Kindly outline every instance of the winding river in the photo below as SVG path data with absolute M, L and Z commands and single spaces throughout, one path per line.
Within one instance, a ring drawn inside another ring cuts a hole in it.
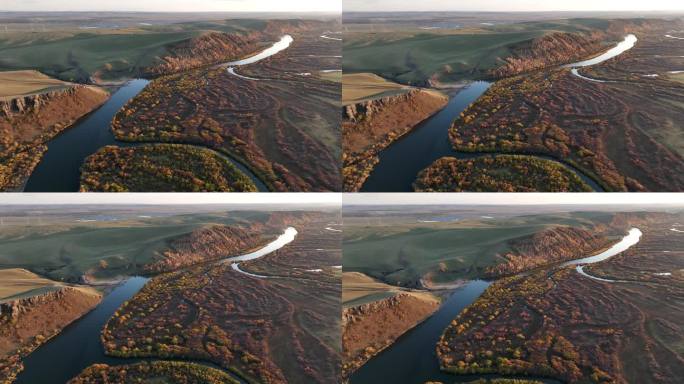
M 469 105 L 477 100 L 489 87 L 491 83 L 484 81 L 475 81 L 451 97 L 446 107 L 420 124 L 411 131 L 388 146 L 379 153 L 380 160 L 371 173 L 362 187 L 361 192 L 410 192 L 414 190 L 412 185 L 420 171 L 426 168 L 439 158 L 447 156 L 463 159 L 495 155 L 491 153 L 472 153 L 455 151 L 448 138 L 448 131 L 450 126 Z M 570 68 L 573 74 L 584 79 L 597 82 L 603 81 L 583 76 L 578 72 L 578 68 L 595 65 L 612 58 L 632 48 L 638 39 L 635 35 L 631 34 L 626 36 L 624 40 L 602 54 L 594 58 L 566 65 L 564 67 Z M 529 155 L 545 160 L 553 161 L 569 170 L 578 176 L 595 191 L 605 191 L 602 187 L 594 180 L 572 165 L 562 162 L 549 156 Z
M 566 68 L 571 68 L 571 72 L 576 76 L 585 80 L 603 83 L 608 81 L 590 78 L 579 73 L 579 68 L 587 67 L 599 64 L 605 61 L 617 56 L 630 49 L 633 48 L 638 40 L 634 34 L 630 34 L 625 37 L 623 41 L 619 43 L 615 46 L 602 54 L 591 59 L 569 64 L 564 66 Z
M 162 360 L 155 358 L 116 358 L 105 355 L 100 339 L 100 334 L 106 323 L 118 308 L 133 297 L 145 284 L 150 278 L 134 276 L 127 279 L 105 296 L 99 305 L 93 310 L 71 324 L 60 333 L 23 359 L 25 368 L 17 377 L 16 384 L 33 384 L 37 383 L 46 384 L 62 384 L 81 373 L 84 369 L 93 364 L 102 363 L 114 366 L 144 361 Z M 293 241 L 297 233 L 296 228 L 288 227 L 278 238 L 256 251 L 242 255 L 224 258 L 216 263 L 232 263 L 236 267 L 238 261 L 254 260 L 274 252 Z M 240 378 L 227 371 L 223 370 L 242 383 L 245 383 Z M 202 364 L 214 366 L 208 363 L 198 362 Z
M 137 146 L 146 143 L 129 143 L 116 140 L 110 128 L 112 120 L 118 111 L 128 102 L 142 91 L 150 81 L 143 79 L 135 79 L 128 82 L 114 93 L 107 102 L 59 134 L 47 143 L 48 149 L 32 173 L 24 188 L 24 192 L 75 192 L 79 190 L 80 184 L 80 168 L 87 157 L 95 153 L 105 145 L 116 145 L 124 147 Z M 221 64 L 228 67 L 229 73 L 233 67 L 255 63 L 273 55 L 289 47 L 293 40 L 290 35 L 286 35 L 270 47 L 253 56 L 240 60 Z M 268 187 L 252 171 L 239 162 L 217 151 L 212 151 L 232 164 L 252 180 L 260 192 L 268 192 Z M 233 71 L 234 75 L 241 76 Z M 211 150 L 205 147 L 200 148 Z
M 395 383 L 420 384 L 431 381 L 439 381 L 447 383 L 472 381 L 480 377 L 498 377 L 491 375 L 482 376 L 476 375 L 454 375 L 441 371 L 436 354 L 436 345 L 445 329 L 456 316 L 466 307 L 475 301 L 492 282 L 482 280 L 473 280 L 453 292 L 450 296 L 432 316 L 400 337 L 396 342 L 370 360 L 351 375 L 350 380 L 351 384 L 373 384 L 381 382 Z M 581 266 L 606 260 L 624 251 L 637 243 L 641 236 L 641 231 L 633 227 L 626 236 L 607 250 L 596 255 L 562 263 L 559 267 L 574 265 Z M 555 380 L 545 379 L 535 379 L 547 383 L 560 383 Z M 580 271 L 583 275 L 594 278 L 584 273 Z
M 410 132 L 400 138 L 379 153 L 379 162 L 375 167 L 362 187 L 361 192 L 410 192 L 414 190 L 412 185 L 420 171 L 426 168 L 439 158 L 447 156 L 463 159 L 494 155 L 489 153 L 472 153 L 456 151 L 450 142 L 448 136 L 449 127 L 470 104 L 474 102 L 490 87 L 491 83 L 484 81 L 475 81 L 451 97 L 446 107 L 420 124 Z M 586 183 L 596 191 L 603 191 L 599 184 L 573 167 L 547 156 L 535 156 L 535 157 L 556 162 L 575 173 Z

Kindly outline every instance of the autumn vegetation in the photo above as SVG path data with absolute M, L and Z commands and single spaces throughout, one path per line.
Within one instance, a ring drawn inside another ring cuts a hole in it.
M 322 229 L 335 216 L 324 214 L 300 228 L 296 240 L 277 252 L 253 261 L 240 263 L 240 268 L 252 274 L 270 276 L 266 278 L 252 277 L 234 270 L 230 264 L 222 263 L 203 264 L 156 276 L 131 300 L 121 307 L 109 321 L 102 333 L 102 341 L 107 354 L 118 357 L 144 357 L 168 359 L 190 359 L 210 362 L 234 373 L 249 382 L 279 383 L 290 382 L 336 383 L 339 376 L 339 299 L 341 292 L 340 273 L 331 266 L 340 264 L 339 234 Z M 195 236 L 193 240 L 198 241 L 206 236 Z
M 186 145 L 170 144 L 153 144 L 131 147 L 106 146 L 87 158 L 81 168 L 81 191 L 86 192 L 245 192 L 256 192 L 257 188 L 252 181 L 226 158 L 208 149 Z
M 489 278 L 496 278 L 513 275 L 540 267 L 550 265 L 599 253 L 602 250 L 607 248 L 618 240 L 614 235 L 620 233 L 611 229 L 609 225 L 598 223 L 593 226 L 585 228 L 570 226 L 555 226 L 542 230 L 531 235 L 518 238 L 509 241 L 510 250 L 500 256 L 506 261 L 489 267 L 485 270 L 485 276 Z
M 591 187 L 572 171 L 565 166 L 554 161 L 530 156 L 518 155 L 495 155 L 461 159 L 446 157 L 437 160 L 429 167 L 420 172 L 414 184 L 414 190 L 420 192 L 529 192 L 533 191 L 544 192 L 588 192 L 592 191 Z
M 111 366 L 104 364 L 96 364 L 87 368 L 78 376 L 70 380 L 67 384 L 101 384 L 159 382 L 179 384 L 236 384 L 241 383 L 226 372 L 205 365 L 187 362 L 169 361 L 151 361 L 117 366 Z
M 450 137 L 457 150 L 467 152 L 497 152 L 546 155 L 575 166 L 609 191 L 678 191 L 684 187 L 680 170 L 683 166 L 680 141 L 672 134 L 677 128 L 683 111 L 670 101 L 682 97 L 684 90 L 681 83 L 663 78 L 649 78 L 646 74 L 679 68 L 672 59 L 657 59 L 653 52 L 683 53 L 681 45 L 664 37 L 665 31 L 677 23 L 634 26 L 629 24 L 618 30 L 636 32 L 639 39 L 636 47 L 620 56 L 596 66 L 580 70 L 581 74 L 604 81 L 598 82 L 578 78 L 565 68 L 552 69 L 499 80 L 475 103 L 466 109 L 450 129 Z
M 342 377 L 347 378 L 357 369 L 373 357 L 395 342 L 397 338 L 427 318 L 439 308 L 440 300 L 426 292 L 412 292 L 408 291 L 398 293 L 386 298 L 344 308 L 342 315 L 342 343 L 343 347 L 342 364 Z M 344 284 L 345 291 L 354 289 L 354 287 Z
M 380 151 L 402 136 L 408 133 L 418 124 L 443 108 L 448 103 L 448 97 L 438 92 L 428 90 L 415 89 L 399 95 L 389 96 L 348 105 L 343 108 L 342 134 L 343 156 L 343 166 L 344 190 L 348 192 L 359 191 L 379 160 L 378 155 Z
M 154 80 L 116 115 L 112 123 L 112 129 L 117 139 L 132 142 L 162 142 L 200 145 L 236 158 L 254 172 L 272 191 L 337 191 L 341 189 L 339 162 L 339 118 L 338 107 L 341 84 L 315 76 L 300 75 L 338 66 L 339 46 L 333 42 L 319 38 L 322 25 L 314 24 L 311 28 L 292 32 L 295 40 L 289 48 L 261 62 L 236 69 L 241 75 L 262 80 L 247 80 L 231 74 L 222 67 L 206 67 L 174 75 L 165 75 Z
M 167 248 L 161 252 L 157 260 L 145 265 L 144 270 L 148 273 L 154 274 L 173 271 L 193 265 L 217 260 L 223 258 L 244 254 L 273 240 L 261 236 L 265 225 L 258 223 L 254 223 L 248 226 L 232 225 L 210 225 L 195 230 L 185 235 L 180 236 L 170 241 Z
M 21 191 L 29 177 L 47 149 L 46 143 L 58 134 L 69 127 L 77 120 L 101 105 L 109 98 L 109 94 L 100 88 L 64 83 L 58 89 L 0 100 L 0 191 Z
M 602 277 L 617 280 L 613 283 L 598 281 L 579 275 L 573 267 L 549 269 L 502 279 L 494 283 L 471 305 L 461 312 L 446 330 L 437 346 L 437 352 L 443 369 L 457 374 L 489 373 L 551 377 L 570 383 L 677 382 L 682 375 L 682 351 L 677 345 L 681 340 L 680 311 L 669 303 L 672 298 L 681 295 L 684 286 L 681 273 L 657 274 L 663 271 L 682 271 L 684 257 L 676 250 L 683 238 L 669 228 L 680 218 L 661 216 L 661 219 L 642 218 L 640 226 L 644 234 L 639 244 L 619 255 L 585 269 Z M 673 253 L 664 257 L 663 252 L 671 249 Z
M 0 384 L 11 384 L 19 373 L 23 370 L 22 359 L 40 346 L 59 333 L 65 327 L 98 305 L 102 297 L 98 292 L 93 289 L 82 287 L 61 286 L 54 282 L 54 289 L 46 290 L 42 293 L 6 300 L 0 301 Z

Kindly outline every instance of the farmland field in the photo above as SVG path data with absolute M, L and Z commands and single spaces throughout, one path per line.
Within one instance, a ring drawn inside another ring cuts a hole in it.
M 51 78 L 36 71 L 24 70 L 26 71 L 6 71 L 0 72 L 0 85 L 2 85 L 0 93 L 0 100 L 36 93 L 62 89 L 68 86 L 68 83 Z

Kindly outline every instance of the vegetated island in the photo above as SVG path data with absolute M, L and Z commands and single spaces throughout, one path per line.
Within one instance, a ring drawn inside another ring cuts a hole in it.
M 533 375 L 557 378 L 570 383 L 647 382 L 677 383 L 683 372 L 681 342 L 681 313 L 671 300 L 680 296 L 684 285 L 684 261 L 681 254 L 662 256 L 671 249 L 677 249 L 682 242 L 681 236 L 670 229 L 681 219 L 680 215 L 650 217 L 647 224 L 641 224 L 643 234 L 639 243 L 626 251 L 605 261 L 584 268 L 584 276 L 571 267 L 550 269 L 503 279 L 492 284 L 482 296 L 458 316 L 444 333 L 437 349 L 443 369 L 456 373 L 486 372 Z
M 331 80 L 327 74 L 339 68 L 339 43 L 319 37 L 336 24 L 329 22 L 300 21 L 290 26 L 282 26 L 282 33 L 291 33 L 294 40 L 290 47 L 273 56 L 254 64 L 232 68 L 237 75 L 231 73 L 224 67 L 207 67 L 176 75 L 162 76 L 151 83 L 116 115 L 112 125 L 117 140 L 135 142 L 164 142 L 187 143 L 205 146 L 235 158 L 247 166 L 273 191 L 341 191 L 338 105 L 341 87 L 339 81 Z
M 203 365 L 185 362 L 169 361 L 152 361 L 127 365 L 123 367 L 117 366 L 109 366 L 105 364 L 97 364 L 89 367 L 78 376 L 71 380 L 67 384 L 97 384 L 139 382 L 153 381 L 170 382 L 180 384 L 239 384 L 240 382 L 228 374 L 217 369 Z
M 102 333 L 103 344 L 108 354 L 120 357 L 147 357 L 187 359 L 208 361 L 236 374 L 248 382 L 268 382 L 273 383 L 302 382 L 335 383 L 339 375 L 339 297 L 341 290 L 339 264 L 340 252 L 317 252 L 314 247 L 332 247 L 339 235 L 320 226 L 331 218 L 320 214 L 318 218 L 302 220 L 296 240 L 270 257 L 236 264 L 224 263 L 192 267 L 154 277 L 133 299 L 128 302 L 110 319 Z

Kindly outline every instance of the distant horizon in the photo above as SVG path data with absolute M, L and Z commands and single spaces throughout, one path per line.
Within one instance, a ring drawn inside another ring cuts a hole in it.
M 226 12 L 257 13 L 342 13 L 342 0 L 290 0 L 286 2 L 275 0 L 248 1 L 244 0 L 147 0 L 143 1 L 133 0 L 102 0 L 95 2 L 87 2 L 83 0 L 61 0 L 57 2 L 49 0 L 33 0 L 29 1 L 15 0 L 10 0 L 3 4 L 1 12 L 138 12 L 161 13 L 203 13 Z
M 0 9 L 0 13 L 127 13 L 150 14 L 208 14 L 212 13 L 219 14 L 314 14 L 332 14 L 336 15 L 341 14 L 341 12 L 335 11 L 222 11 L 218 10 L 214 11 L 147 11 L 125 10 L 29 10 L 6 10 Z
M 479 0 L 477 4 L 453 6 L 449 0 L 424 0 L 420 2 L 409 0 L 344 0 L 343 12 L 486 12 L 511 13 L 528 12 L 532 13 L 555 12 L 684 12 L 684 2 L 669 0 L 652 0 L 646 3 L 636 0 L 604 0 L 600 2 L 593 0 L 550 0 L 543 2 L 528 0 Z
M 436 206 L 441 205 L 490 206 L 536 206 L 588 205 L 661 206 L 684 206 L 684 194 L 676 193 L 654 193 L 642 192 L 637 194 L 631 193 L 541 193 L 537 192 L 523 193 L 477 193 L 462 192 L 458 193 L 358 193 L 344 194 L 342 199 L 343 207 L 353 206 L 414 205 Z

